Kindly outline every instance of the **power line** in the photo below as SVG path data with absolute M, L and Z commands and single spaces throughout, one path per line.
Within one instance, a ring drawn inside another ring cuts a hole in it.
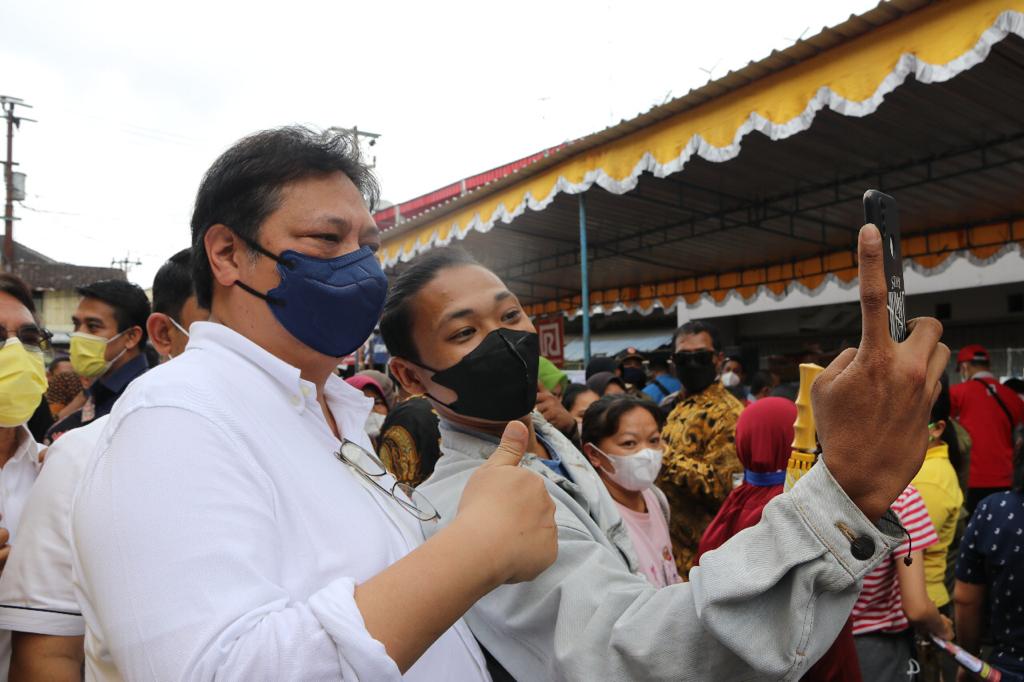
M 144 264 L 136 258 L 135 260 L 131 260 L 130 253 L 121 259 L 111 259 L 111 267 L 120 269 L 125 273 L 126 277 L 129 274 L 131 267 Z

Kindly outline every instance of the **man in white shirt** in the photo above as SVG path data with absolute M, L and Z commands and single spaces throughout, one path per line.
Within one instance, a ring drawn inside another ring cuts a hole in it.
M 193 216 L 194 280 L 200 305 L 211 307 L 211 321 L 193 324 L 186 353 L 133 383 L 112 412 L 73 501 L 71 537 L 76 590 L 86 623 L 86 663 L 89 679 L 399 680 L 489 680 L 480 649 L 459 617 L 479 598 L 501 583 L 532 579 L 553 561 L 557 547 L 552 505 L 539 478 L 516 466 L 525 446 L 525 428 L 511 428 L 482 474 L 468 483 L 456 516 L 426 543 L 419 524 L 434 518 L 429 500 L 399 490 L 369 448 L 363 427 L 371 402 L 333 373 L 338 359 L 361 345 L 377 323 L 386 287 L 373 251 L 379 239 L 364 197 L 376 198 L 374 180 L 347 138 L 287 127 L 256 134 L 237 143 L 215 162 L 201 183 Z
M 86 628 L 74 591 L 71 566 L 70 509 L 74 491 L 107 420 L 105 415 L 83 427 L 69 431 L 47 450 L 46 463 L 24 507 L 20 527 L 23 540 L 12 553 L 0 581 L 0 629 L 14 631 L 11 670 L 13 680 L 79 681 L 84 660 L 83 637 Z M 208 319 L 209 311 L 197 305 L 192 284 L 190 248 L 173 255 L 157 272 L 153 285 L 153 312 L 145 323 L 148 337 L 159 354 L 167 358 L 176 357 L 184 351 L 188 338 L 187 330 L 193 322 Z
M 40 449 L 26 425 L 40 403 L 47 386 L 43 355 L 49 335 L 38 324 L 31 292 L 25 282 L 10 273 L 0 273 L 0 571 L 5 570 L 5 564 L 16 540 L 22 509 L 37 476 Z M 0 630 L 0 682 L 7 680 L 7 662 L 10 656 L 10 634 Z

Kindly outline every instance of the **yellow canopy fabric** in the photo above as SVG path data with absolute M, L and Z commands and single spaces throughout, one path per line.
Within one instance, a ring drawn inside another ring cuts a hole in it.
M 560 163 L 531 175 L 527 168 L 521 181 L 447 214 L 410 233 L 388 237 L 385 232 L 380 258 L 385 268 L 410 259 L 424 251 L 465 237 L 471 230 L 487 232 L 499 221 L 510 222 L 528 208 L 542 211 L 559 192 L 581 193 L 596 183 L 610 192 L 624 194 L 635 187 L 640 173 L 647 171 L 661 177 L 680 171 L 694 153 L 712 161 L 725 161 L 738 155 L 742 138 L 755 129 L 776 140 L 809 129 L 817 112 L 826 107 L 844 115 L 863 116 L 875 111 L 886 95 L 901 85 L 910 74 L 923 83 L 945 81 L 985 60 L 992 45 L 1013 33 L 1024 38 L 1024 0 L 949 1 L 933 4 L 829 50 L 646 128 L 566 159 Z M 739 279 L 733 286 L 746 288 L 759 283 Z M 784 287 L 782 273 L 766 278 Z M 796 277 L 817 277 L 816 273 L 793 271 Z M 718 291 L 727 275 L 719 275 Z

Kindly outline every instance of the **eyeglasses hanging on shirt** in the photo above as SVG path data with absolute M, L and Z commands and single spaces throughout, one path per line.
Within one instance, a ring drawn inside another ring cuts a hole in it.
M 408 484 L 396 481 L 389 489 L 379 482 L 388 472 L 375 456 L 359 445 L 346 439 L 335 454 L 338 459 L 346 464 L 377 490 L 397 502 L 402 509 L 422 522 L 433 522 L 440 519 L 440 514 L 424 495 Z

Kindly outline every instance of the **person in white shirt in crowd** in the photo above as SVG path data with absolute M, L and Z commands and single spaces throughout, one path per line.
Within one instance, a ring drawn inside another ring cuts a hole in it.
M 663 493 L 653 484 L 661 468 L 662 448 L 661 433 L 665 418 L 659 408 L 649 400 L 627 395 L 605 396 L 589 406 L 583 417 L 582 436 L 583 452 L 602 480 L 615 503 L 627 530 L 643 575 L 657 588 L 681 582 L 673 555 L 668 528 L 669 504 Z
M 419 487 L 448 519 L 509 422 L 530 428 L 529 449 L 520 466 L 544 480 L 556 508 L 559 553 L 554 564 L 531 581 L 498 587 L 471 607 L 465 619 L 482 645 L 513 678 L 523 680 L 671 680 L 796 679 L 828 649 L 845 622 L 859 590 L 859 580 L 890 553 L 903 536 L 888 508 L 920 468 L 928 435 L 925 425 L 950 353 L 939 341 L 943 327 L 934 319 L 915 319 L 911 336 L 899 345 L 889 337 L 880 233 L 870 224 L 859 232 L 859 260 L 863 329 L 860 347 L 843 352 L 814 383 L 813 403 L 824 456 L 789 492 L 769 502 L 759 523 L 704 556 L 688 582 L 655 589 L 645 577 L 614 502 L 589 461 L 535 411 L 540 344 L 534 326 L 514 295 L 499 277 L 457 249 L 436 248 L 417 258 L 393 283 L 379 326 L 392 357 L 390 369 L 407 391 L 427 395 L 439 415 L 442 455 L 431 477 Z
M 15 541 L 24 505 L 37 476 L 42 448 L 31 435 L 26 424 L 36 410 L 47 388 L 44 354 L 50 335 L 39 325 L 30 289 L 19 277 L 6 273 L 0 273 L 0 571 L 6 572 L 6 564 Z M 0 680 L 6 680 L 10 649 L 10 633 L 3 630 L 0 634 Z
M 69 534 L 71 501 L 77 484 L 108 418 L 105 414 L 83 427 L 69 431 L 46 451 L 46 462 L 24 508 L 20 526 L 22 540 L 12 552 L 0 581 L 0 629 L 13 631 L 13 652 L 10 679 L 14 682 L 23 681 L 75 682 L 80 680 L 84 656 L 83 640 L 85 625 L 73 588 Z M 191 249 L 184 249 L 173 256 L 159 269 L 152 284 L 153 310 L 146 323 L 148 338 L 160 356 L 169 359 L 179 356 L 185 348 L 191 323 L 208 318 L 210 312 L 197 304 L 192 284 Z
M 427 498 L 397 484 L 371 452 L 364 427 L 372 402 L 334 373 L 339 359 L 357 349 L 374 330 L 388 286 L 375 255 L 380 238 L 369 211 L 378 193 L 371 173 L 348 136 L 289 127 L 261 132 L 240 140 L 215 161 L 200 184 L 192 220 L 194 280 L 199 304 L 211 308 L 210 322 L 194 322 L 185 354 L 136 380 L 117 403 L 94 451 L 72 503 L 71 545 L 77 597 L 86 623 L 86 669 L 90 680 L 399 680 L 488 680 L 482 651 L 459 617 L 479 598 L 503 583 L 532 579 L 552 562 L 557 551 L 552 505 L 539 479 L 517 466 L 526 442 L 522 425 L 508 428 L 490 463 L 466 487 L 460 506 L 445 516 L 446 527 L 424 542 L 421 523 L 432 524 L 438 515 Z

